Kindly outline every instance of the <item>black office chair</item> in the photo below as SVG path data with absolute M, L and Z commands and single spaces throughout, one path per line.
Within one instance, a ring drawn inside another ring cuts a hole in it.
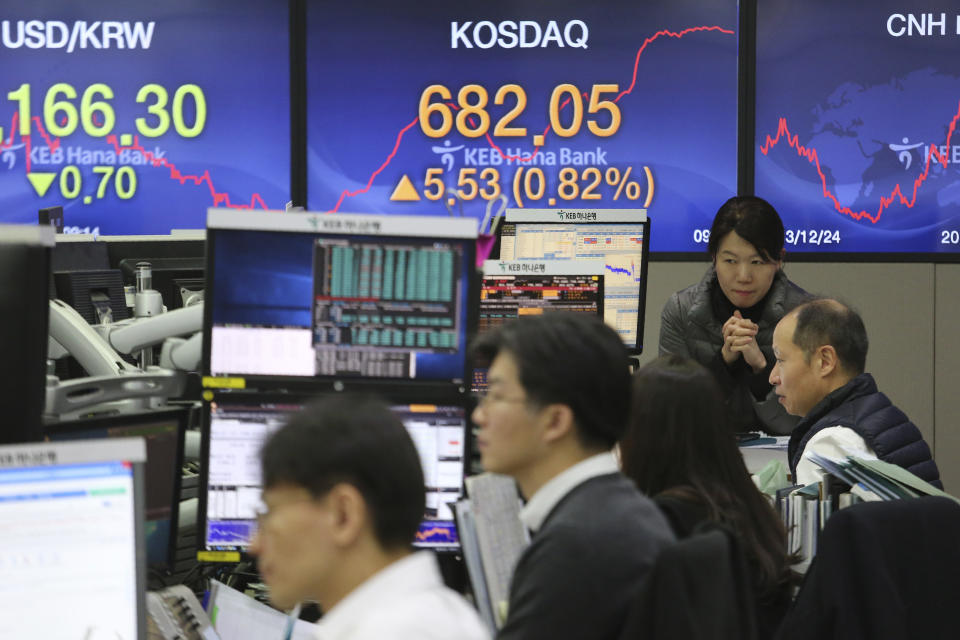
M 793 607 L 788 613 L 777 636 L 778 640 L 868 639 L 873 640 L 919 638 L 925 640 L 956 639 L 960 631 L 960 505 L 946 497 L 923 497 L 896 501 L 862 503 L 839 511 L 830 518 L 821 534 L 816 557 L 812 563 Z
M 756 640 L 756 622 L 754 612 L 754 598 L 745 562 L 735 536 L 724 528 L 712 523 L 704 523 L 691 535 L 662 551 L 629 616 L 620 636 L 621 640 Z

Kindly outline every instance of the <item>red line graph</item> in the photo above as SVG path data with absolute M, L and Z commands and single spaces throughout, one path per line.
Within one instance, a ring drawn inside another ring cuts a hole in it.
M 132 145 L 126 146 L 120 145 L 115 134 L 111 134 L 106 138 L 107 143 L 112 145 L 118 154 L 123 150 L 137 150 L 154 166 L 162 166 L 168 168 L 170 172 L 170 178 L 177 180 L 182 184 L 191 180 L 195 186 L 205 182 L 209 189 L 214 206 L 222 206 L 237 209 L 253 209 L 257 204 L 264 209 L 269 209 L 258 192 L 252 194 L 249 204 L 233 204 L 228 194 L 216 191 L 208 169 L 200 176 L 182 174 L 175 166 L 164 158 L 157 158 L 153 152 L 148 151 L 139 144 L 139 136 L 134 136 Z
M 19 112 L 15 112 L 11 119 L 10 132 L 10 136 L 6 143 L 0 140 L 0 152 L 11 147 L 12 149 L 14 136 L 19 123 Z M 48 147 L 51 151 L 55 151 L 59 147 L 60 141 L 58 138 L 51 138 L 43 128 L 41 124 L 38 116 L 34 116 L 33 120 L 38 127 L 41 135 L 46 142 Z M 29 174 L 31 164 L 32 139 L 28 136 L 21 136 L 21 141 L 24 143 L 26 163 L 26 170 Z
M 765 155 L 784 138 L 789 146 L 795 150 L 798 156 L 805 157 L 809 163 L 814 164 L 821 181 L 824 198 L 832 200 L 835 210 L 856 220 L 865 218 L 876 225 L 885 210 L 897 200 L 907 208 L 912 208 L 916 203 L 919 188 L 925 182 L 929 175 L 932 157 L 936 157 L 936 161 L 946 169 L 948 161 L 945 154 L 942 158 L 938 147 L 933 144 L 929 145 L 923 172 L 914 179 L 911 199 L 906 198 L 899 183 L 894 187 L 888 196 L 880 196 L 880 203 L 875 215 L 863 210 L 857 212 L 840 204 L 838 198 L 828 189 L 826 177 L 821 167 L 818 153 L 815 148 L 802 146 L 799 142 L 799 134 L 795 135 L 791 134 L 785 117 L 781 117 L 778 122 L 778 128 L 774 137 L 767 135 L 760 151 Z M 948 128 L 945 145 L 949 149 L 952 136 L 960 119 L 960 102 L 958 108 Z
M 249 204 L 233 204 L 227 193 L 217 191 L 208 170 L 199 175 L 182 174 L 176 166 L 165 158 L 159 158 L 152 152 L 146 150 L 139 142 L 139 136 L 133 136 L 133 144 L 126 146 L 120 145 L 115 134 L 111 134 L 106 137 L 106 143 L 113 146 L 117 154 L 126 150 L 139 152 L 153 167 L 164 167 L 168 169 L 172 180 L 177 180 L 182 185 L 189 181 L 196 185 L 207 184 L 214 206 L 222 206 L 235 209 L 252 209 L 258 206 L 264 209 L 269 209 L 259 193 L 252 194 Z M 55 151 L 60 145 L 62 139 L 49 136 L 38 115 L 32 118 L 39 133 L 51 151 Z M 9 139 L 5 142 L 0 139 L 0 151 L 12 147 L 19 120 L 19 112 L 15 112 L 11 119 Z M 21 135 L 20 138 L 24 145 L 26 173 L 31 172 L 32 135 Z
M 619 102 L 623 97 L 632 93 L 636 85 L 640 59 L 647 46 L 659 38 L 665 36 L 679 39 L 691 33 L 706 31 L 715 31 L 730 35 L 734 35 L 735 31 L 716 26 L 697 26 L 684 29 L 677 32 L 666 30 L 661 30 L 646 38 L 636 53 L 631 83 L 629 87 L 619 93 L 613 102 Z M 334 213 L 338 211 L 345 198 L 354 196 L 369 192 L 374 180 L 390 163 L 398 150 L 404 134 L 420 122 L 418 116 L 398 132 L 393 149 L 382 164 L 371 175 L 364 187 L 354 190 L 343 190 L 336 204 L 328 213 Z M 535 146 L 533 151 L 527 156 L 513 156 L 505 154 L 501 148 L 495 143 L 488 131 L 485 136 L 490 147 L 495 150 L 503 159 L 524 162 L 529 162 L 536 156 L 541 147 Z M 562 110 L 571 102 L 569 97 L 558 107 Z M 542 134 L 545 139 L 551 128 L 548 124 Z M 446 103 L 455 110 L 459 110 L 460 106 L 450 103 Z M 589 94 L 583 93 L 584 98 L 589 99 Z
M 419 116 L 398 132 L 393 149 L 378 169 L 372 173 L 365 187 L 354 191 L 344 190 L 341 195 L 335 206 L 327 212 L 332 213 L 337 212 L 343 201 L 347 197 L 352 197 L 369 191 L 375 178 L 389 165 L 399 149 L 402 139 L 405 133 L 419 122 Z

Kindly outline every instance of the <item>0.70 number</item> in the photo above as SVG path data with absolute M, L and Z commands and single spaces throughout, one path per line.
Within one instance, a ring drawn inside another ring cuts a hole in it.
M 128 200 L 134 196 L 137 186 L 137 177 L 132 167 L 128 166 L 115 167 L 110 165 L 94 166 L 92 169 L 94 173 L 99 175 L 100 179 L 96 194 L 96 199 L 101 199 L 106 196 L 111 176 L 115 177 L 113 183 L 114 190 L 118 198 L 122 200 Z M 66 199 L 71 199 L 79 197 L 82 191 L 83 179 L 79 168 L 74 165 L 67 165 L 60 173 L 59 184 L 62 196 Z

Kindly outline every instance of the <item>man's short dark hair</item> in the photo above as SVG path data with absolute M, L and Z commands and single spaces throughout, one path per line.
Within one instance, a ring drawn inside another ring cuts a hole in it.
M 577 313 L 551 313 L 540 316 L 528 316 L 506 324 L 480 335 L 471 348 L 480 365 L 490 364 L 501 351 L 508 352 L 517 363 L 520 382 L 532 403 L 542 406 L 556 403 L 568 405 L 572 409 L 580 442 L 587 447 L 609 449 L 619 438 L 625 429 L 630 405 L 630 378 L 627 353 L 619 335 L 596 316 Z
M 383 548 L 392 549 L 411 545 L 425 511 L 425 486 L 418 452 L 402 422 L 381 400 L 369 396 L 346 394 L 324 398 L 309 405 L 268 438 L 261 451 L 264 489 L 288 484 L 306 489 L 314 498 L 323 498 L 336 484 L 345 483 L 354 486 L 362 495 L 372 519 L 375 534 Z
M 818 299 L 806 303 L 793 310 L 797 320 L 792 342 L 802 349 L 807 362 L 818 346 L 831 345 L 836 351 L 842 367 L 849 374 L 858 375 L 864 372 L 868 346 L 868 340 L 865 326 L 859 314 L 849 307 L 833 299 Z

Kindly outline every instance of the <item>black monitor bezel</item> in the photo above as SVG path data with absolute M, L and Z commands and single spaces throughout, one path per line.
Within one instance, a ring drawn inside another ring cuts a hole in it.
M 51 272 L 101 271 L 110 269 L 107 244 L 80 236 L 58 236 L 51 255 Z
M 106 244 L 109 268 L 120 269 L 120 261 L 127 259 L 142 259 L 148 261 L 152 258 L 191 258 L 204 259 L 205 242 L 203 238 L 194 235 L 146 236 L 100 236 L 97 241 Z
M 0 433 L 0 444 L 15 444 L 40 441 L 42 437 L 42 423 L 45 400 L 49 338 L 49 304 L 52 283 L 51 260 L 55 234 L 52 227 L 34 227 L 0 224 L 0 234 L 6 234 L 0 241 L 0 265 L 13 269 L 2 274 L 4 282 L 0 284 L 0 308 L 7 317 L 0 324 L 6 333 L 2 337 L 16 344 L 16 349 L 4 350 L 4 363 L 9 368 L 9 375 L 0 375 L 0 381 L 11 386 L 0 393 L 0 400 L 4 405 L 4 418 Z M 36 281 L 30 282 L 32 276 Z
M 206 549 L 207 503 L 209 484 L 209 468 L 211 415 L 210 404 L 216 402 L 234 402 L 256 404 L 288 404 L 302 406 L 322 397 L 346 392 L 371 394 L 379 397 L 385 402 L 392 405 L 431 404 L 463 407 L 465 414 L 465 421 L 463 465 L 463 477 L 461 481 L 461 494 L 465 495 L 465 478 L 469 475 L 473 451 L 473 430 L 472 415 L 475 405 L 472 395 L 464 388 L 411 385 L 399 388 L 395 385 L 367 384 L 354 384 L 342 389 L 324 388 L 307 392 L 231 390 L 225 389 L 209 390 L 205 393 L 202 409 L 200 468 L 198 488 L 197 534 L 196 538 L 198 558 L 204 561 L 212 560 L 202 554 L 218 554 L 225 552 L 236 555 L 230 559 L 218 558 L 212 561 L 229 563 L 250 561 L 255 558 L 245 549 Z M 446 547 L 411 547 L 417 549 L 427 549 L 442 554 L 460 554 L 461 548 L 460 543 Z
M 624 344 L 630 357 L 642 355 L 644 344 L 645 315 L 647 292 L 648 268 L 650 257 L 650 238 L 651 220 L 649 216 L 644 216 L 644 220 L 628 221 L 614 221 L 610 222 L 601 220 L 595 222 L 583 220 L 563 220 L 547 219 L 534 221 L 530 220 L 517 221 L 506 219 L 498 225 L 496 245 L 502 249 L 502 239 L 504 230 L 507 225 L 515 225 L 520 224 L 556 226 L 581 225 L 585 226 L 598 225 L 610 226 L 621 225 L 642 225 L 644 238 L 641 249 L 641 272 L 639 296 L 637 328 L 637 344 L 631 345 Z

